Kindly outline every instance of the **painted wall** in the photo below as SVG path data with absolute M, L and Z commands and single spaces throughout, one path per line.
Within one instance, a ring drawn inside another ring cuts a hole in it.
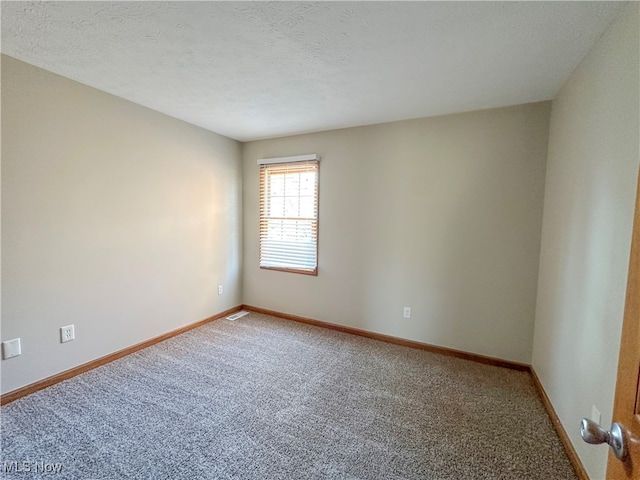
M 602 413 L 602 425 L 609 427 L 611 420 L 624 302 L 639 158 L 639 87 L 639 3 L 632 2 L 592 49 L 567 81 L 553 102 L 551 121 L 533 358 L 533 365 L 591 478 L 605 478 L 607 446 L 589 446 L 580 439 L 579 424 L 581 417 L 590 417 L 592 404 Z
M 242 303 L 240 290 L 242 226 L 240 143 L 174 119 L 2 55 L 2 340 L 21 336 L 23 355 L 2 362 L 2 392 L 10 391 L 56 373 L 215 314 Z M 75 323 L 76 341 L 60 344 L 59 327 Z M 217 285 L 224 284 L 225 293 L 218 297 Z
M 513 361 L 530 363 L 531 355 L 550 103 L 546 102 L 512 107 L 244 143 L 244 240 L 243 299 L 246 304 Z M 319 273 L 316 277 L 258 269 L 258 175 L 257 158 L 313 153 L 320 154 Z M 412 307 L 412 319 L 403 319 L 403 305 Z

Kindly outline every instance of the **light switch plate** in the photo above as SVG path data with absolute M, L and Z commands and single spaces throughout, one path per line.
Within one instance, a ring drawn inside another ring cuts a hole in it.
M 17 338 L 2 342 L 2 359 L 8 359 L 17 356 L 21 355 L 21 345 L 20 338 Z

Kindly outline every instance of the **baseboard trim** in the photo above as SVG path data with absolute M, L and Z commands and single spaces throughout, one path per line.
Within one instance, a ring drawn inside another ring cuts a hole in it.
M 567 434 L 538 376 L 533 367 L 531 367 L 530 372 L 535 385 L 546 409 L 551 419 L 553 425 L 563 445 L 569 459 L 577 475 L 580 480 L 590 480 L 585 468 L 580 459 Z
M 4 405 L 13 401 L 86 372 L 109 363 L 113 361 L 141 350 L 211 322 L 227 316 L 240 310 L 242 306 L 237 306 L 202 320 L 171 331 L 153 338 L 80 365 L 20 388 L 4 394 L 0 396 L 0 405 Z
M 530 365 L 462 351 L 401 338 L 337 324 L 317 320 L 305 317 L 280 312 L 244 304 L 241 309 L 307 324 L 360 336 L 376 340 L 431 352 L 464 359 L 480 363 L 521 371 L 530 371 Z

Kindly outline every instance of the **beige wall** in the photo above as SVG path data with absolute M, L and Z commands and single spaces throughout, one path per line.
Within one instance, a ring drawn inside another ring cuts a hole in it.
M 240 145 L 233 141 L 2 55 L 2 340 L 21 336 L 23 355 L 2 362 L 2 392 L 7 392 L 50 375 L 212 315 L 241 303 L 241 176 Z M 64 344 L 59 343 L 59 326 L 75 324 L 77 340 Z M 224 296 L 217 296 L 217 284 L 225 284 Z
M 639 157 L 639 26 L 638 2 L 627 6 L 621 17 L 607 31 L 568 80 L 553 102 L 551 121 L 533 360 L 533 365 L 592 479 L 604 478 L 607 446 L 588 446 L 579 438 L 579 419 L 591 416 L 591 406 L 595 405 L 602 414 L 602 425 L 608 427 L 612 419 L 612 407 L 621 329 Z
M 246 304 L 529 364 L 531 354 L 550 103 L 542 103 L 245 143 L 244 148 L 244 242 L 243 299 Z M 313 277 L 258 269 L 258 158 L 313 153 L 320 154 L 319 276 Z M 403 305 L 412 307 L 412 319 L 402 319 Z

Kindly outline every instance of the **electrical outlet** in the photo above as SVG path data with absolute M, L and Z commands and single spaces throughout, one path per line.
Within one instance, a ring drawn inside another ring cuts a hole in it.
M 409 307 L 404 307 L 403 312 L 403 317 L 408 319 L 411 318 L 411 308 Z
M 2 359 L 8 359 L 17 356 L 21 355 L 21 343 L 20 338 L 13 339 L 2 342 Z
M 60 328 L 60 331 L 61 343 L 65 343 L 71 341 L 75 339 L 75 336 L 74 325 L 69 325 Z
M 218 288 L 218 295 L 222 295 L 223 293 L 223 285 L 219 285 Z

